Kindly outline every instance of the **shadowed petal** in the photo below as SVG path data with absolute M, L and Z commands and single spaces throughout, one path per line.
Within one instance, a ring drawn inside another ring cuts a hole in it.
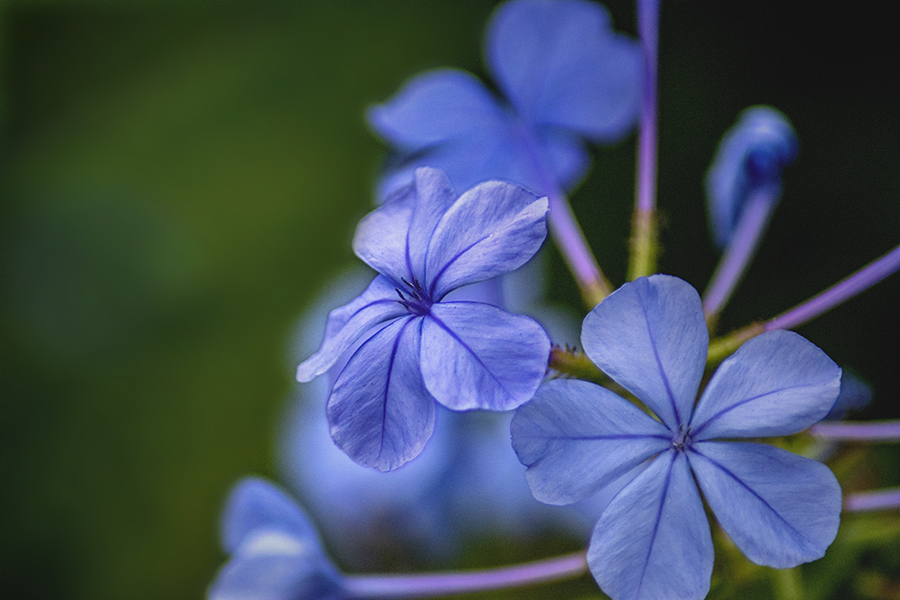
M 428 288 L 433 298 L 437 300 L 451 290 L 463 285 L 495 277 L 520 267 L 538 251 L 546 236 L 546 214 L 548 207 L 547 198 L 538 199 L 535 195 L 521 187 L 497 181 L 491 181 L 479 185 L 464 193 L 443 216 L 436 228 L 429 244 L 426 264 Z
M 335 382 L 326 410 L 334 442 L 357 463 L 384 471 L 394 470 L 418 455 L 431 435 L 434 422 L 434 399 L 424 387 L 418 363 L 419 357 L 421 319 L 408 316 L 387 325 L 363 344 L 350 359 Z
M 490 305 L 471 302 L 446 302 L 433 305 L 430 316 L 424 317 L 421 358 L 422 372 L 426 387 L 440 403 L 454 410 L 484 409 L 493 410 L 512 410 L 531 398 L 545 374 L 550 347 L 548 336 L 535 321 L 525 316 L 514 315 Z
M 222 524 L 222 543 L 226 552 L 233 553 L 249 533 L 260 528 L 276 529 L 297 538 L 307 538 L 315 540 L 317 536 L 314 528 L 307 517 L 292 498 L 274 484 L 260 478 L 248 477 L 236 484 L 230 493 L 223 513 Z
M 614 600 L 701 600 L 709 592 L 713 562 L 713 548 L 708 521 L 684 453 L 669 451 L 659 456 L 612 500 L 595 527 L 587 557 L 590 568 L 602 590 Z
M 758 564 L 779 568 L 790 568 L 822 557 L 837 533 L 841 508 L 841 488 L 829 469 L 820 463 L 765 444 L 703 442 L 694 445 L 689 455 L 691 464 L 706 499 L 725 531 L 750 560 Z
M 340 576 L 324 556 L 318 545 L 309 540 L 291 536 L 278 529 L 259 529 L 248 535 L 229 562 L 220 569 L 207 594 L 208 600 L 337 600 L 347 596 L 343 593 Z
M 410 279 L 412 275 L 407 255 L 407 240 L 417 201 L 415 185 L 411 185 L 401 190 L 377 209 L 366 215 L 357 226 L 353 241 L 353 250 L 358 257 L 375 270 L 399 284 L 403 278 Z
M 369 125 L 380 135 L 399 147 L 408 150 L 415 150 L 464 136 L 485 127 L 490 127 L 503 118 L 503 112 L 496 100 L 478 79 L 465 71 L 450 69 L 440 69 L 424 73 L 412 79 L 393 97 L 384 104 L 370 107 L 367 114 Z
M 408 269 L 412 276 L 424 284 L 426 280 L 425 267 L 425 259 L 429 242 L 440 219 L 457 198 L 450 182 L 442 170 L 427 167 L 415 170 L 415 206 L 407 237 L 405 250 Z
M 672 447 L 671 434 L 665 427 L 613 392 L 589 382 L 559 379 L 542 385 L 532 400 L 518 409 L 511 424 L 512 444 L 521 462 L 528 467 L 526 477 L 535 499 L 548 504 L 568 504 L 590 496 L 615 479 L 653 455 Z
M 497 11 L 489 25 L 486 44 L 487 60 L 500 85 L 528 122 L 568 128 L 593 138 L 603 140 L 615 139 L 627 133 L 635 123 L 639 106 L 642 71 L 640 48 L 636 42 L 613 32 L 607 10 L 600 5 L 580 0 L 549 1 L 545 0 L 519 0 L 504 4 Z
M 686 281 L 666 275 L 654 275 L 624 285 L 593 309 L 584 320 L 582 343 L 586 353 L 597 366 L 650 407 L 673 431 L 688 421 L 705 367 L 708 344 L 708 334 L 698 293 Z
M 299 365 L 297 373 L 298 381 L 307 382 L 327 371 L 354 342 L 379 323 L 407 314 L 406 309 L 399 303 L 394 283 L 384 276 L 377 276 L 363 294 L 348 304 L 332 311 L 328 317 L 324 339 L 318 352 Z
M 763 334 L 747 342 L 721 365 L 706 388 L 692 419 L 692 436 L 696 441 L 722 437 L 761 437 L 787 435 L 801 431 L 823 418 L 831 409 L 840 390 L 841 370 L 821 349 L 794 332 L 778 330 Z

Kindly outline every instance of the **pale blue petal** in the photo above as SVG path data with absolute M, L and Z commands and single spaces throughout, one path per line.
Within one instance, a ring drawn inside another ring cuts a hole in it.
M 394 470 L 418 455 L 431 435 L 434 422 L 434 400 L 425 388 L 419 366 L 421 320 L 410 316 L 390 323 L 369 339 L 354 353 L 335 382 L 326 410 L 334 442 L 352 459 L 358 463 L 384 471 Z
M 532 133 L 528 132 L 509 115 L 506 119 L 497 121 L 467 135 L 401 157 L 389 166 L 379 185 L 379 197 L 386 198 L 412 182 L 416 167 L 433 166 L 445 171 L 456 189 L 466 190 L 487 180 L 502 180 L 520 185 L 540 195 L 550 192 L 549 185 L 570 189 L 582 179 L 589 165 L 588 153 L 580 139 L 564 131 L 548 129 Z M 551 182 L 542 173 L 542 169 L 550 169 Z M 544 167 L 539 167 L 536 160 L 540 156 Z
M 653 455 L 672 447 L 672 435 L 664 426 L 644 413 L 633 404 L 604 388 L 585 381 L 557 379 L 546 383 L 540 387 L 534 398 L 516 411 L 511 425 L 512 445 L 521 462 L 528 467 L 526 477 L 535 499 L 548 504 L 569 504 L 588 497 Z
M 340 357 L 342 353 L 348 349 L 362 336 L 380 323 L 407 314 L 406 309 L 400 304 L 394 283 L 384 276 L 377 276 L 363 294 L 348 304 L 332 311 L 328 317 L 324 339 L 318 352 L 299 365 L 297 372 L 298 381 L 307 382 L 327 371 Z
M 778 568 L 790 568 L 822 557 L 838 532 L 841 507 L 841 488 L 829 469 L 820 463 L 765 444 L 704 442 L 694 445 L 689 455 L 691 464 L 706 499 L 725 531 L 750 560 L 758 564 Z
M 683 452 L 669 451 L 659 456 L 612 500 L 595 527 L 587 557 L 590 568 L 601 589 L 614 600 L 701 600 L 709 592 L 713 562 L 713 548 L 709 525 L 698 491 Z
M 586 353 L 604 372 L 646 404 L 674 431 L 688 422 L 705 366 L 709 339 L 699 295 L 692 286 L 680 279 L 664 275 L 654 275 L 624 285 L 594 308 L 584 320 L 582 343 Z
M 341 577 L 324 556 L 318 546 L 305 539 L 293 537 L 278 529 L 259 529 L 247 536 L 228 563 L 221 568 L 207 592 L 207 600 L 337 600 L 347 597 L 342 588 Z
M 415 187 L 415 206 L 406 241 L 405 258 L 409 273 L 424 284 L 425 280 L 425 259 L 429 242 L 441 218 L 457 198 L 452 186 L 445 173 L 441 170 L 429 167 L 423 167 L 416 170 L 414 175 Z
M 383 104 L 370 107 L 367 114 L 369 125 L 381 136 L 405 151 L 414 151 L 462 137 L 486 127 L 491 127 L 504 118 L 504 112 L 495 99 L 478 79 L 465 71 L 450 69 L 439 69 L 424 73 L 412 79 L 393 97 Z
M 635 123 L 639 108 L 642 72 L 641 52 L 637 42 L 613 32 L 607 10 L 600 5 L 582 0 L 517 0 L 500 6 L 489 25 L 486 44 L 487 60 L 501 87 L 528 123 L 567 128 L 598 140 L 614 140 L 628 133 Z
M 464 193 L 443 216 L 436 228 L 429 244 L 426 264 L 427 284 L 431 297 L 436 300 L 457 287 L 498 276 L 521 266 L 537 252 L 546 237 L 546 216 L 548 205 L 546 198 L 537 199 L 535 195 L 521 187 L 496 181 L 481 184 Z
M 691 423 L 692 437 L 696 440 L 730 437 L 761 437 L 787 435 L 801 431 L 823 418 L 831 409 L 840 390 L 841 370 L 821 349 L 794 332 L 778 330 L 763 334 L 746 342 L 737 352 L 723 362 L 709 383 L 697 407 Z
M 426 387 L 441 404 L 455 410 L 483 409 L 494 410 L 510 410 L 524 403 L 533 396 L 544 376 L 549 355 L 550 343 L 546 334 L 536 322 L 528 317 L 512 314 L 490 305 L 470 302 L 447 302 L 434 304 L 431 314 L 425 317 L 422 335 L 421 365 Z
M 783 114 L 771 107 L 757 106 L 744 111 L 737 122 L 723 137 L 706 177 L 706 189 L 710 221 L 716 243 L 721 249 L 729 242 L 740 219 L 749 196 L 756 191 L 767 189 L 767 194 L 775 203 L 780 195 L 782 170 L 796 157 L 798 145 L 796 135 L 788 120 Z
M 353 240 L 353 249 L 355 254 L 368 265 L 397 284 L 401 283 L 402 279 L 410 279 L 413 275 L 410 270 L 407 254 L 407 239 L 416 205 L 416 186 L 407 186 L 378 208 L 365 216 L 358 225 Z
M 230 493 L 222 516 L 222 541 L 225 551 L 229 553 L 235 552 L 246 536 L 255 530 L 263 528 L 276 529 L 297 538 L 307 539 L 315 541 L 317 537 L 313 526 L 307 517 L 292 498 L 277 486 L 261 478 L 248 477 L 235 484 Z

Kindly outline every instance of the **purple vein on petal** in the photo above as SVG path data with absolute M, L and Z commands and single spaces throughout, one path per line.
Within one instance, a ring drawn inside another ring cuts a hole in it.
M 701 431 L 707 427 L 710 423 L 731 411 L 746 404 L 774 394 L 780 393 L 788 390 L 799 389 L 806 387 L 811 387 L 808 385 L 795 386 L 785 387 L 770 391 L 739 401 L 724 408 L 711 416 L 704 422 L 692 429 L 692 437 L 697 440 Z
M 640 597 L 640 590 L 643 584 L 647 568 L 658 531 L 662 516 L 663 507 L 668 493 L 671 477 L 678 454 L 676 451 L 670 451 L 672 456 L 663 487 L 656 518 L 648 547 L 647 554 L 644 561 L 637 591 L 634 597 Z
M 386 429 L 387 414 L 388 394 L 393 373 L 393 367 L 399 344 L 405 330 L 416 317 L 408 317 L 406 321 L 401 328 L 393 342 L 391 353 L 387 369 L 387 376 L 383 392 L 382 413 L 382 424 L 379 445 L 379 450 L 378 457 L 381 457 L 384 447 L 384 440 Z
M 774 515 L 792 531 L 805 540 L 810 541 L 807 536 L 800 532 L 789 522 L 751 487 L 746 484 L 743 480 L 720 463 L 707 456 L 695 448 L 691 448 L 690 452 L 694 453 L 706 460 L 730 477 L 744 488 L 768 509 Z
M 514 398 L 515 396 L 507 390 L 503 384 L 474 351 L 451 329 L 442 321 L 430 313 L 427 317 L 431 319 L 442 329 L 462 346 L 465 350 L 469 352 L 479 365 L 481 365 L 484 369 L 498 385 L 510 398 Z
M 650 326 L 650 322 L 643 296 L 639 293 L 637 294 L 644 316 L 644 320 L 647 325 L 647 332 L 657 365 L 668 395 L 676 421 L 676 428 L 681 426 L 682 422 L 671 386 L 659 355 L 656 343 Z
M 429 295 L 433 297 L 438 283 L 440 279 L 450 266 L 462 257 L 467 252 L 477 245 L 490 237 L 490 235 L 480 238 L 461 250 L 443 265 L 432 281 L 429 287 Z

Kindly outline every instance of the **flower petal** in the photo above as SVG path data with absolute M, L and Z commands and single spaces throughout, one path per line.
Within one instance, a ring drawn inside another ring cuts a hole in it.
M 419 365 L 421 319 L 408 317 L 388 324 L 363 344 L 350 359 L 335 382 L 326 409 L 333 440 L 349 457 L 360 464 L 384 471 L 394 470 L 418 455 L 431 435 L 434 423 L 434 400 L 424 386 Z
M 363 294 L 348 304 L 332 311 L 328 317 L 324 339 L 318 352 L 299 365 L 297 373 L 297 381 L 307 382 L 327 371 L 352 344 L 379 323 L 407 314 L 406 309 L 399 303 L 394 283 L 384 276 L 377 276 Z
M 708 344 L 708 334 L 698 293 L 686 281 L 666 275 L 654 275 L 624 285 L 591 311 L 584 320 L 582 343 L 586 353 L 597 366 L 651 408 L 673 431 L 688 421 L 705 367 Z
M 407 151 L 414 151 L 464 136 L 483 128 L 490 127 L 503 118 L 504 112 L 497 101 L 478 79 L 465 71 L 450 69 L 439 69 L 426 72 L 408 81 L 396 95 L 383 104 L 370 107 L 367 113 L 368 123 L 379 135 Z
M 526 477 L 535 499 L 548 504 L 568 504 L 588 497 L 651 456 L 672 447 L 672 436 L 664 426 L 647 415 L 634 405 L 606 389 L 585 381 L 559 379 L 544 383 L 530 402 L 517 409 L 511 425 L 512 445 L 521 462 L 528 467 Z
M 689 460 L 706 499 L 725 531 L 752 562 L 776 568 L 789 568 L 822 557 L 837 534 L 841 508 L 841 489 L 835 477 L 827 467 L 817 462 L 765 444 L 742 443 L 702 442 L 693 445 Z
M 450 291 L 463 285 L 492 278 L 520 267 L 538 251 L 546 236 L 546 214 L 548 207 L 547 198 L 538 199 L 534 194 L 516 185 L 491 180 L 464 193 L 443 216 L 436 228 L 429 244 L 426 264 L 427 284 L 432 298 L 437 300 Z
M 426 258 L 429 242 L 441 218 L 455 201 L 457 197 L 449 180 L 444 172 L 438 169 L 423 166 L 415 171 L 415 206 L 407 237 L 405 253 L 409 271 L 413 277 L 424 283 Z
M 832 407 L 840 390 L 841 370 L 821 349 L 794 332 L 778 330 L 763 334 L 747 342 L 733 355 L 723 362 L 711 380 L 698 404 L 691 424 L 692 436 L 696 441 L 725 437 L 761 437 L 787 435 L 799 432 L 823 418 Z
M 587 557 L 590 568 L 601 589 L 614 600 L 668 599 L 701 600 L 709 592 L 713 562 L 713 548 L 708 521 L 684 453 L 669 451 L 659 456 L 612 500 L 595 527 Z
M 233 487 L 226 502 L 222 520 L 222 543 L 226 552 L 233 553 L 247 536 L 255 530 L 263 528 L 276 529 L 297 538 L 317 540 L 315 529 L 308 518 L 293 499 L 277 486 L 261 478 L 247 477 Z
M 417 201 L 415 185 L 410 185 L 397 193 L 378 208 L 365 216 L 358 225 L 353 240 L 353 250 L 358 257 L 381 274 L 393 280 L 394 285 L 400 284 L 403 278 L 410 279 L 412 275 L 407 256 L 407 240 Z
M 259 529 L 250 534 L 239 547 L 229 562 L 221 568 L 207 593 L 208 600 L 337 600 L 343 596 L 341 577 L 316 545 L 307 540 L 291 536 L 278 529 Z
M 568 128 L 598 140 L 614 140 L 626 134 L 635 125 L 640 99 L 642 68 L 640 47 L 636 42 L 613 32 L 608 11 L 602 6 L 580 0 L 551 1 L 541 0 L 520 0 L 506 3 L 497 10 L 488 28 L 486 44 L 487 60 L 500 85 L 527 122 Z
M 435 304 L 424 319 L 421 355 L 422 374 L 427 388 L 440 403 L 454 410 L 484 409 L 493 410 L 510 410 L 524 403 L 533 396 L 545 373 L 550 349 L 550 342 L 545 332 L 536 322 L 528 317 L 512 314 L 490 305 L 472 302 L 445 302 Z

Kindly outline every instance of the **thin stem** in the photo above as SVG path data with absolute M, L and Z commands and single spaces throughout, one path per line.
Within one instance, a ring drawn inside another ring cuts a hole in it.
M 848 512 L 864 512 L 880 510 L 900 509 L 900 487 L 872 491 L 847 494 L 844 499 L 844 510 Z
M 385 598 L 399 599 L 404 598 L 423 598 L 462 594 L 523 586 L 567 579 L 582 575 L 588 571 L 586 553 L 582 551 L 548 559 L 511 566 L 490 569 L 453 572 L 400 575 L 354 575 L 345 577 L 345 589 L 348 598 L 366 599 Z
M 764 323 L 757 322 L 711 341 L 708 354 L 708 364 L 714 364 L 721 361 L 735 351 L 746 341 L 762 333 L 780 329 L 791 329 L 809 321 L 844 301 L 860 293 L 900 269 L 900 244 L 894 249 L 838 283 L 812 298 Z
M 777 198 L 777 186 L 769 186 L 755 192 L 749 197 L 730 241 L 703 296 L 703 308 L 708 320 L 713 321 L 725 306 L 734 290 L 741 280 L 757 249 L 763 233 L 767 226 Z
M 821 422 L 811 427 L 809 432 L 816 437 L 838 441 L 860 441 L 864 442 L 887 441 L 900 441 L 900 419 L 891 421 L 855 422 Z
M 638 30 L 642 45 L 644 69 L 643 96 L 638 147 L 636 194 L 631 245 L 631 253 L 629 269 L 629 279 L 650 275 L 655 271 L 658 251 L 658 230 L 656 226 L 656 199 L 658 136 L 658 93 L 657 89 L 658 57 L 658 40 L 660 0 L 639 0 L 638 5 Z
M 555 347 L 551 349 L 548 365 L 549 368 L 562 374 L 584 380 L 591 381 L 598 384 L 605 381 L 604 374 L 600 370 L 585 354 L 574 349 Z
M 775 317 L 765 324 L 765 330 L 770 331 L 778 329 L 790 329 L 798 326 L 820 315 L 846 300 L 856 295 L 900 269 L 900 244 L 894 249 L 843 280 L 807 301 Z

